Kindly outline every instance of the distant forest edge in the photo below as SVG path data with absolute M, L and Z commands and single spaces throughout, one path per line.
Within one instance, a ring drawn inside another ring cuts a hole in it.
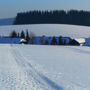
M 25 12 L 21 13 L 18 13 L 13 24 L 15 25 L 26 24 L 66 24 L 77 25 L 90 26 L 90 12 L 89 11 L 85 11 L 81 10 L 82 11 L 76 10 L 71 10 L 67 11 L 61 10 L 45 11 L 40 11 L 36 10 L 34 11 Z

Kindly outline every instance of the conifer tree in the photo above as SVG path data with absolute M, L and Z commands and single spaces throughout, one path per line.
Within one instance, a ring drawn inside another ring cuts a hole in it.
M 10 35 L 11 38 L 16 38 L 17 36 L 17 35 L 16 31 L 12 31 Z
M 27 42 L 28 42 L 30 38 L 29 36 L 28 29 L 26 32 L 26 38 Z
M 45 42 L 45 45 L 49 45 L 49 43 L 47 39 Z
M 25 34 L 23 30 L 22 30 L 21 34 L 21 38 L 24 38 L 25 40 Z
M 51 45 L 57 45 L 56 37 L 54 36 L 52 39 Z
M 59 45 L 63 45 L 62 36 L 60 36 L 59 39 Z

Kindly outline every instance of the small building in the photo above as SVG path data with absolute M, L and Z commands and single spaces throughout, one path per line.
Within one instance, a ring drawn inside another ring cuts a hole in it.
M 69 45 L 76 46 L 80 46 L 80 43 L 78 42 L 74 39 L 72 39 L 69 43 Z
M 21 39 L 20 42 L 20 44 L 27 44 L 27 40 L 23 39 Z
M 81 46 L 86 42 L 85 38 L 79 38 L 75 39 L 80 45 Z

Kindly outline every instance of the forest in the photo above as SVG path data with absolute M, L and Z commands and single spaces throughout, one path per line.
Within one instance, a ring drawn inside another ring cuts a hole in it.
M 90 26 L 90 12 L 88 11 L 87 11 L 79 10 L 81 11 L 77 10 L 71 10 L 67 11 L 63 10 L 57 10 L 47 11 L 33 10 L 35 11 L 24 12 L 18 13 L 15 20 L 13 24 L 15 25 L 26 24 L 64 24 L 77 25 Z

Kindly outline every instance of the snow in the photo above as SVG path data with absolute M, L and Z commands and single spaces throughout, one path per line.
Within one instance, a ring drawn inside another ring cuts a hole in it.
M 17 44 L 19 45 L 13 44 L 0 44 L 0 90 L 90 90 L 90 47 L 86 47 L 66 46 L 53 46 L 35 45 L 23 45 Z M 36 36 L 42 36 L 44 35 L 49 37 L 54 36 L 59 36 L 75 38 L 80 38 L 79 41 L 83 42 L 84 40 L 89 42 L 90 40 L 86 37 L 89 37 L 90 29 L 90 27 L 82 26 L 54 24 L 39 24 L 37 25 L 18 25 L 4 26 L 0 26 L 0 35 L 3 36 L 7 36 L 14 30 L 20 33 L 23 29 L 25 31 L 28 29 L 29 32 L 33 32 Z M 10 38 L 6 41 L 11 42 Z M 2 40 L 2 37 L 0 41 L 1 42 L 5 40 L 6 39 Z M 82 38 L 86 38 L 87 39 L 82 39 Z
M 32 25 L 33 24 L 29 25 L 16 25 L 4 26 L 0 26 L 0 36 L 6 36 L 10 35 L 11 31 L 15 30 L 16 31 L 20 33 L 22 30 L 26 31 L 28 29 L 29 32 L 33 32 L 36 36 L 44 36 L 42 35 L 51 36 L 61 36 L 62 35 L 64 37 L 79 38 L 86 38 L 90 36 L 90 27 L 84 26 L 69 25 L 59 24 L 38 24 Z
M 1 44 L 0 47 L 0 90 L 90 90 L 90 48 L 88 47 L 84 47 L 66 46 L 52 46 L 28 45 L 23 45 Z

